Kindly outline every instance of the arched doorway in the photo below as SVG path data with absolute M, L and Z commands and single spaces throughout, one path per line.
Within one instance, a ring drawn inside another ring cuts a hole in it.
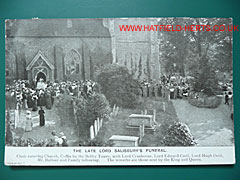
M 39 72 L 37 75 L 36 80 L 36 82 L 39 82 L 39 78 L 40 80 L 41 78 L 45 81 L 43 82 L 46 82 L 46 76 L 43 72 Z
M 27 67 L 26 69 L 28 73 L 28 79 L 34 81 L 32 82 L 37 83 L 41 77 L 45 82 L 49 81 L 53 81 L 54 79 L 54 67 L 47 59 L 40 50 Z

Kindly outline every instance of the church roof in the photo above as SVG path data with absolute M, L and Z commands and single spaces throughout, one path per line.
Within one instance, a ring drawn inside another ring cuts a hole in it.
M 53 70 L 54 68 L 54 66 L 49 62 L 47 60 L 43 53 L 40 51 L 38 51 L 38 52 L 34 58 L 27 67 L 26 69 L 27 71 L 31 69 L 32 69 L 33 66 L 38 60 L 40 56 L 41 58 L 49 67 L 49 68 Z
M 78 37 L 76 36 L 83 37 L 110 37 L 110 35 L 109 30 L 105 27 L 103 25 L 103 20 L 101 19 L 20 19 L 18 20 L 6 20 L 6 33 L 7 37 L 58 37 L 58 36 L 62 37 L 66 36 L 67 37 Z

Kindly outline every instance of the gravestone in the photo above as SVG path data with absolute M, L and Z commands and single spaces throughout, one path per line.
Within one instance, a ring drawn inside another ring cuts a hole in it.
M 90 127 L 90 139 L 93 140 L 94 138 L 94 128 L 92 124 Z
M 9 113 L 9 121 L 14 124 L 14 128 L 16 128 L 15 119 L 15 110 L 10 110 Z
M 116 108 L 116 104 L 114 104 L 112 112 L 114 113 Z
M 166 112 L 166 109 L 165 102 L 163 102 L 163 111 Z
M 100 122 L 100 128 L 101 128 L 103 123 L 103 119 L 101 117 Z
M 156 122 L 156 109 L 153 109 L 153 122 Z
M 94 132 L 95 136 L 97 136 L 98 130 L 97 121 L 95 119 L 94 124 Z
M 143 124 L 144 126 L 148 127 L 152 127 L 154 124 L 153 119 L 153 115 L 147 115 L 135 114 L 131 114 L 129 117 L 128 125 L 131 126 L 136 126 L 138 127 Z
M 144 114 L 145 115 L 147 115 L 147 109 L 145 109 Z
M 139 130 L 139 135 L 140 139 L 139 137 L 139 143 L 143 142 L 142 141 L 143 136 L 144 138 L 144 129 L 145 129 L 144 125 L 140 125 Z
M 16 129 L 19 125 L 20 121 L 20 113 L 18 109 L 16 109 L 15 112 L 15 117 L 14 115 L 15 119 L 14 121 L 15 123 L 15 127 Z
M 97 126 L 98 132 L 101 127 L 100 126 L 100 121 L 98 117 L 97 120 Z
M 27 109 L 26 113 L 28 114 L 26 114 L 25 129 L 26 132 L 32 131 L 32 118 L 31 111 L 28 111 Z
M 137 147 L 139 144 L 139 137 L 133 136 L 127 136 L 117 135 L 113 135 L 109 140 L 113 143 L 113 147 Z

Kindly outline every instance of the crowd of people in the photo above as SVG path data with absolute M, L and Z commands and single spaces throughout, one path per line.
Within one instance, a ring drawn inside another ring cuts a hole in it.
M 193 77 L 189 76 L 188 77 L 184 77 L 178 74 L 172 74 L 170 75 L 164 75 L 157 81 L 152 79 L 148 81 L 146 79 L 140 82 L 141 84 L 141 93 L 142 97 L 160 97 L 172 99 L 183 99 L 181 98 L 190 96 L 192 88 L 190 82 Z M 229 101 L 233 98 L 233 92 L 232 81 L 225 83 L 219 83 L 219 89 L 221 89 L 225 98 L 225 104 L 229 105 Z M 199 98 L 199 93 L 194 93 L 194 98 Z
M 94 88 L 96 83 L 90 80 L 81 81 L 51 82 L 44 82 L 44 80 L 40 78 L 38 82 L 34 84 L 30 84 L 29 80 L 20 80 L 14 81 L 12 85 L 6 85 L 6 95 L 11 103 L 7 101 L 7 110 L 15 110 L 14 123 L 15 129 L 19 125 L 20 121 L 20 117 L 23 110 L 23 114 L 26 114 L 26 120 L 23 127 L 27 132 L 32 130 L 32 115 L 31 111 L 38 111 L 39 119 L 39 126 L 41 127 L 45 126 L 45 112 L 43 108 L 50 109 L 52 108 L 55 98 L 61 96 L 65 94 L 79 98 L 81 95 L 85 98 L 89 97 L 96 92 Z
M 20 109 L 25 108 L 27 109 L 31 107 L 32 111 L 37 111 L 39 106 L 40 107 L 46 107 L 46 109 L 51 109 L 53 105 L 54 101 L 54 97 L 58 97 L 60 95 L 65 93 L 69 95 L 77 97 L 82 96 L 86 97 L 91 96 L 94 92 L 94 88 L 95 84 L 96 83 L 91 80 L 79 81 L 53 82 L 46 82 L 45 83 L 43 79 L 40 79 L 35 85 L 31 85 L 28 80 L 21 80 L 13 81 L 15 82 L 11 85 L 6 85 L 6 93 L 10 93 L 11 97 L 15 97 L 16 103 L 16 109 Z
M 189 78 L 180 76 L 179 74 L 172 74 L 168 76 L 164 75 L 157 81 L 153 80 L 147 81 L 148 80 L 143 80 L 141 83 L 141 93 L 142 97 L 160 97 L 174 99 L 181 98 L 189 96 L 190 88 Z

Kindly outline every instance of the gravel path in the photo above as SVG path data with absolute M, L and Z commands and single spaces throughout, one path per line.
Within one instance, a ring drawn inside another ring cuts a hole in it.
M 53 137 L 51 133 L 54 129 L 58 134 L 61 132 L 63 132 L 67 138 L 69 142 L 70 142 L 74 141 L 78 139 L 76 131 L 74 127 L 71 122 L 65 122 L 63 126 L 61 123 L 61 121 L 59 116 L 57 112 L 58 112 L 57 108 L 54 104 L 51 110 L 44 108 L 45 114 L 45 126 L 41 127 L 39 125 L 39 118 L 38 111 L 32 113 L 33 130 L 29 132 L 24 132 L 23 135 L 24 138 L 32 138 L 38 140 L 52 139 Z M 24 114 L 25 113 L 23 113 L 20 118 L 21 118 L 21 121 L 24 122 L 26 118 Z
M 188 125 L 193 135 L 198 142 L 198 146 L 229 146 L 233 145 L 233 122 L 230 117 L 231 111 L 230 107 L 222 103 L 219 107 L 214 109 L 204 108 L 199 108 L 191 105 L 185 100 L 171 100 L 174 106 L 178 117 L 180 121 Z

